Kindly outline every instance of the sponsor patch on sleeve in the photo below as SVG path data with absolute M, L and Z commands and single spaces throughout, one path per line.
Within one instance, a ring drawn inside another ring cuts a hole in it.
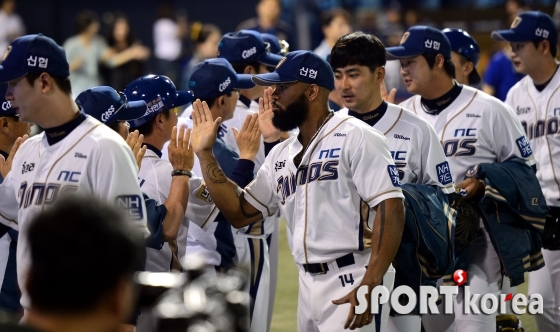
M 400 181 L 399 173 L 397 167 L 394 165 L 389 165 L 387 168 L 389 175 L 394 186 L 399 187 L 402 185 Z
M 144 216 L 143 205 L 143 198 L 138 195 L 122 195 L 116 197 L 116 207 L 124 211 L 125 211 L 127 217 L 131 220 L 142 220 Z
M 446 185 L 452 182 L 452 176 L 451 174 L 449 165 L 447 161 L 441 163 L 436 165 L 438 180 L 442 185 Z
M 202 184 L 198 189 L 196 195 L 196 197 L 207 203 L 212 204 L 213 204 L 213 201 L 207 188 L 203 182 Z
M 526 137 L 524 136 L 522 136 L 516 140 L 517 145 L 523 158 L 527 158 L 531 156 L 532 154 L 532 150 L 528 141 Z

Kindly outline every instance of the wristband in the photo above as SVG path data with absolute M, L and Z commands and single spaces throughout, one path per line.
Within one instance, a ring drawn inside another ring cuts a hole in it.
M 171 176 L 182 176 L 186 175 L 187 176 L 190 178 L 192 178 L 193 175 L 191 171 L 187 170 L 174 170 L 171 172 Z

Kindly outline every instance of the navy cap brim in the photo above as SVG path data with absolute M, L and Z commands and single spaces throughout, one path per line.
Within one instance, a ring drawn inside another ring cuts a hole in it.
M 282 60 L 283 56 L 267 52 L 257 59 L 258 62 L 268 66 L 272 66 L 276 67 L 281 60 Z
M 491 34 L 492 39 L 495 41 L 519 42 L 524 42 L 531 41 L 531 39 L 516 33 L 513 30 L 510 29 L 506 30 L 501 30 L 493 31 Z
M 176 107 L 185 105 L 191 103 L 194 98 L 192 92 L 188 91 L 177 91 L 177 94 L 176 99 L 173 106 Z
M 389 60 L 411 57 L 416 56 L 422 54 L 422 51 L 416 50 L 407 49 L 403 46 L 398 46 L 394 47 L 390 47 L 386 48 L 387 58 Z
M 144 100 L 140 100 L 136 101 L 128 101 L 128 107 L 124 107 L 120 111 L 116 113 L 116 121 L 129 121 L 134 120 L 140 118 L 145 114 L 147 110 L 147 106 Z
M 252 78 L 253 76 L 249 74 L 237 74 L 237 82 L 233 87 L 234 89 L 239 90 L 243 90 L 250 89 L 255 87 L 255 83 L 253 83 Z
M 270 86 L 282 83 L 293 83 L 298 81 L 291 78 L 286 77 L 276 72 L 270 72 L 272 73 L 268 73 L 256 75 L 252 77 L 252 81 L 257 85 L 262 86 Z
M 22 77 L 26 75 L 28 73 L 24 72 L 16 71 L 5 69 L 1 64 L 0 66 L 0 83 L 8 82 Z

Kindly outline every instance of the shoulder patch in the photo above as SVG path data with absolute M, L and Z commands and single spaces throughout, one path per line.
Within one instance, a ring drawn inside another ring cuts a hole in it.
M 143 197 L 139 195 L 122 195 L 116 197 L 116 207 L 124 211 L 127 217 L 131 220 L 142 220 L 144 216 L 143 206 L 142 205 L 143 201 Z
M 200 187 L 199 187 L 195 196 L 201 200 L 209 204 L 213 204 L 213 201 L 207 188 L 205 184 L 206 183 L 202 183 Z
M 452 178 L 449 165 L 447 161 L 441 163 L 436 165 L 438 180 L 442 185 L 446 185 L 452 182 Z
M 528 141 L 526 137 L 524 136 L 522 136 L 516 140 L 517 145 L 523 158 L 527 158 L 531 156 L 532 154 L 532 150 Z
M 401 187 L 401 185 L 399 173 L 397 167 L 394 165 L 389 165 L 387 168 L 389 175 L 394 186 L 399 187 Z

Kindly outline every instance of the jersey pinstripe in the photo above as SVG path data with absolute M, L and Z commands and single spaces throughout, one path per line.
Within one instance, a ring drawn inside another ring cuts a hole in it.
M 144 201 L 137 180 L 137 168 L 134 156 L 124 140 L 115 132 L 88 115 L 85 120 L 61 141 L 51 146 L 47 142 L 44 133 L 32 137 L 23 144 L 14 158 L 12 170 L 0 186 L 0 222 L 20 231 L 18 243 L 17 256 L 18 283 L 25 286 L 25 278 L 30 264 L 29 251 L 26 235 L 29 228 L 29 221 L 47 206 L 56 202 L 57 198 L 67 194 L 92 194 L 101 199 L 114 203 L 119 207 L 126 209 L 130 220 L 147 233 Z M 22 306 L 29 308 L 29 301 L 24 287 L 22 287 Z
M 411 112 L 389 102 L 387 111 L 384 115 L 373 127 L 384 134 L 388 142 L 391 154 L 399 171 L 401 183 L 416 183 L 441 186 L 443 193 L 454 193 L 454 186 L 448 163 L 434 128 L 425 120 Z M 339 114 L 348 114 L 348 109 L 340 109 Z
M 451 168 L 453 179 L 459 184 L 465 177 L 465 172 L 472 166 L 482 163 L 502 162 L 514 156 L 522 158 L 530 165 L 534 165 L 536 161 L 521 125 L 510 107 L 497 99 L 479 90 L 463 85 L 462 90 L 457 98 L 437 116 L 426 113 L 422 108 L 420 96 L 413 96 L 399 105 L 410 110 L 430 123 L 435 129 Z
M 560 72 L 556 71 L 555 75 L 545 88 L 540 93 L 535 87 L 531 78 L 526 76 L 509 90 L 506 102 L 517 115 L 525 131 L 538 163 L 537 177 L 539 181 L 548 205 L 555 206 L 560 206 L 560 132 L 559 128 L 560 116 Z
M 319 131 L 306 150 L 298 167 L 293 163 L 293 159 L 303 148 L 296 137 L 289 138 L 272 149 L 256 177 L 244 190 L 244 197 L 266 217 L 271 215 L 280 209 L 293 236 L 293 254 L 296 264 L 328 262 L 349 253 L 364 249 L 362 224 L 360 213 L 362 200 L 367 202 L 370 207 L 375 207 L 383 200 L 396 197 L 403 198 L 396 168 L 390 155 L 387 141 L 381 133 L 368 125 L 352 117 L 335 114 Z

